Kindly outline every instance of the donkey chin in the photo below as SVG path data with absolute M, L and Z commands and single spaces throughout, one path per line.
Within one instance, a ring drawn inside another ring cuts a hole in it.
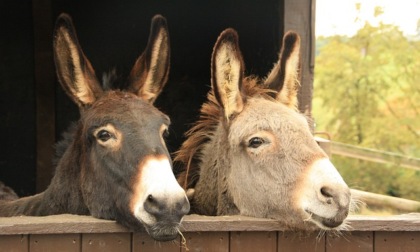
M 297 206 L 301 211 L 305 222 L 310 222 L 314 224 L 318 227 L 325 230 L 329 230 L 333 229 L 338 230 L 343 228 L 343 223 L 348 215 L 350 209 L 351 199 L 351 195 L 350 190 L 336 169 L 326 157 L 313 163 L 310 168 L 308 176 L 303 180 L 303 185 L 299 188 L 304 188 L 299 197 Z
M 154 223 L 155 224 L 149 225 L 144 222 L 142 222 L 147 232 L 151 237 L 157 241 L 169 241 L 173 240 L 180 234 L 180 230 L 179 230 L 181 219 L 177 222 L 169 220 L 156 222 Z

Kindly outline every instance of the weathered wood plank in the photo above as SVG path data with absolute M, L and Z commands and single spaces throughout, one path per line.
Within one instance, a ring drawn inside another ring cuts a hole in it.
M 396 232 L 375 232 L 375 239 L 374 243 L 375 251 L 386 252 L 416 252 L 420 251 L 420 232 L 407 232 L 400 231 Z
M 418 158 L 405 156 L 400 154 L 382 151 L 350 145 L 342 143 L 336 142 L 331 142 L 331 153 L 335 155 L 339 155 L 359 159 L 379 163 L 392 164 L 411 169 L 420 170 L 420 159 Z
M 374 252 L 373 245 L 373 236 L 374 236 L 373 232 L 369 232 L 344 232 L 337 236 L 335 235 L 326 235 L 326 251 L 329 252 Z
M 350 227 L 350 231 L 420 231 L 420 213 L 412 213 L 410 214 L 397 215 L 389 216 L 350 216 L 348 220 Z
M 258 232 L 254 231 L 250 232 L 240 231 L 230 232 L 230 251 L 233 252 L 273 252 L 277 251 L 277 232 L 272 231 L 270 232 L 264 232 L 260 231 Z
M 63 252 L 79 252 L 81 247 L 80 245 L 81 241 L 81 236 L 78 234 L 33 234 L 35 235 L 30 235 L 29 240 L 29 251 L 32 252 L 58 251 Z
M 229 252 L 229 232 L 185 232 L 183 234 L 185 238 L 186 243 L 182 245 L 181 250 L 183 252 L 191 251 L 192 252 Z
M 325 236 L 318 237 L 317 233 L 303 234 L 305 233 L 293 232 L 290 231 L 286 232 L 279 232 L 278 237 L 278 252 L 304 252 L 308 251 L 319 252 L 325 252 Z
M 128 232 L 128 230 L 115 222 L 108 220 L 97 219 L 90 216 L 82 216 L 65 214 L 42 217 L 31 217 L 27 216 L 15 217 L 0 217 L 0 234 L 8 235 L 19 234 L 49 234 L 72 233 L 105 233 Z M 288 231 L 286 227 L 277 221 L 269 219 L 247 217 L 245 216 L 219 216 L 215 217 L 209 216 L 189 215 L 184 218 L 181 229 L 182 232 L 228 231 Z M 348 220 L 350 227 L 349 231 L 420 231 L 420 213 L 409 214 L 390 216 L 350 216 Z
M 76 215 L 64 214 L 62 215 L 56 215 L 41 217 L 26 216 L 10 217 L 0 217 L 0 234 L 50 234 L 73 233 L 101 233 L 126 232 L 128 230 L 113 221 L 98 219 L 88 216 L 82 216 Z
M 103 233 L 99 234 L 82 234 L 82 245 L 81 247 L 83 252 L 108 252 L 106 251 L 112 252 L 116 251 L 121 252 L 128 252 L 132 251 L 131 248 L 131 233 Z
M 27 252 L 29 248 L 28 240 L 28 236 L 26 235 L 3 235 L 5 236 L 0 236 L 0 251 L 17 252 Z
M 184 217 L 182 224 L 181 231 L 271 231 L 286 230 L 286 228 L 277 221 L 270 219 L 247 217 L 249 216 L 209 216 L 193 215 L 189 215 Z
M 54 173 L 53 165 L 51 160 L 54 155 L 55 131 L 55 70 L 53 62 L 52 43 L 52 30 L 53 26 L 52 13 L 52 7 L 51 0 L 35 0 L 33 4 L 34 43 L 34 63 L 36 106 L 36 156 L 37 163 L 36 176 L 36 186 L 37 192 L 44 191 L 48 186 Z
M 173 241 L 165 242 L 159 242 L 150 237 L 146 232 L 141 232 L 137 233 L 133 233 L 133 241 L 132 250 L 135 251 L 144 251 L 165 252 L 180 252 L 181 248 L 181 242 L 180 238 L 177 239 Z
M 382 207 L 394 209 L 404 213 L 416 212 L 420 211 L 420 202 L 412 200 L 395 197 L 368 192 L 363 191 L 354 189 L 351 189 L 352 196 L 364 202 L 367 207 Z
M 315 21 L 314 23 L 315 15 L 315 1 L 309 0 L 287 0 L 283 1 L 284 5 L 282 11 L 283 27 L 283 31 L 294 30 L 301 36 L 301 55 L 300 80 L 301 86 L 298 93 L 299 109 L 300 111 L 305 112 L 309 115 L 311 114 L 312 106 L 313 86 L 314 70 L 315 48 Z

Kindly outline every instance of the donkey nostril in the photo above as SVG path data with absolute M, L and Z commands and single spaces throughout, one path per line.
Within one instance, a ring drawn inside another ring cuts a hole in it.
M 160 202 L 160 200 L 152 195 L 148 195 L 145 201 L 143 206 L 144 206 L 145 211 L 149 213 L 150 214 L 155 215 L 160 213 L 164 207 L 164 206 L 163 202 Z
M 333 192 L 331 188 L 327 187 L 322 187 L 320 190 L 321 193 L 324 197 L 329 198 L 333 198 Z

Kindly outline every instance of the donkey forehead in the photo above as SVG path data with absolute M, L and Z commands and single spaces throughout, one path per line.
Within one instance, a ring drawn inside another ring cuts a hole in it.
M 169 125 L 170 123 L 169 117 L 164 114 L 152 105 L 133 94 L 125 92 L 110 91 L 98 99 L 91 107 L 84 111 L 85 122 L 97 125 L 113 122 L 120 124 L 147 124 L 155 127 L 159 127 L 163 124 Z
M 235 117 L 230 126 L 230 138 L 242 138 L 261 130 L 265 130 L 274 132 L 283 133 L 290 131 L 303 131 L 301 132 L 310 134 L 308 123 L 305 117 L 296 111 L 279 102 L 269 100 L 262 98 L 249 98 L 242 112 Z

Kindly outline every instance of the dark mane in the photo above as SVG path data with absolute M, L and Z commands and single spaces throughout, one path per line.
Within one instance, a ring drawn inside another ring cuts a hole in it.
M 223 112 L 221 107 L 217 102 L 217 101 L 212 88 L 207 95 L 207 101 L 201 106 L 199 118 L 192 128 L 185 133 L 187 140 L 183 142 L 181 148 L 175 153 L 174 164 L 181 166 L 181 171 L 178 177 L 178 181 L 183 188 L 186 189 L 194 187 L 199 178 L 199 162 L 203 144 L 210 140 L 211 136 L 215 130 L 215 128 L 223 119 Z M 250 76 L 243 79 L 243 95 L 245 99 L 258 96 L 263 96 L 268 99 L 272 99 L 276 92 L 271 89 L 265 87 L 257 77 Z

